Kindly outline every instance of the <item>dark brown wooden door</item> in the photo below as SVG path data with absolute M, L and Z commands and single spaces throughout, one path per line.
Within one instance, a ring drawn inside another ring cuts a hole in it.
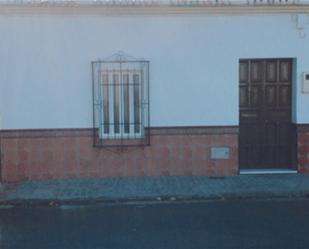
M 239 67 L 239 81 L 240 93 L 239 91 L 240 119 L 239 152 L 239 163 L 241 169 L 289 168 L 293 167 L 293 143 L 295 134 L 291 120 L 291 101 L 292 97 L 291 93 L 292 69 L 292 59 L 253 59 L 251 60 L 240 60 Z

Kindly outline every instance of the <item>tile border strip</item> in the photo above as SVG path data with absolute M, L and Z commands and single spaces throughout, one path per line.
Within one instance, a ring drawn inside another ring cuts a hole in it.
M 207 126 L 193 127 L 187 126 L 189 127 L 152 127 L 150 130 L 150 135 L 195 135 L 214 134 L 238 134 L 238 130 L 239 130 L 238 126 Z
M 88 137 L 93 136 L 93 129 L 89 128 L 66 128 L 64 129 L 28 129 L 8 130 L 4 130 L 0 131 L 1 137 L 2 138 L 30 138 L 59 137 Z
M 0 131 L 1 138 L 38 138 L 51 137 L 93 137 L 93 128 L 68 128 L 66 129 L 31 129 L 9 130 L 4 130 Z M 239 126 L 202 126 L 198 127 L 150 127 L 150 136 L 163 135 L 195 135 L 218 134 L 238 134 Z
M 58 129 L 23 129 L 1 130 L 0 133 L 1 138 L 29 138 L 52 137 L 93 137 L 93 128 L 60 128 Z M 239 134 L 239 126 L 185 126 L 181 127 L 150 127 L 150 136 L 161 135 L 196 135 L 219 134 Z M 309 124 L 296 124 L 297 128 L 297 132 L 309 132 Z

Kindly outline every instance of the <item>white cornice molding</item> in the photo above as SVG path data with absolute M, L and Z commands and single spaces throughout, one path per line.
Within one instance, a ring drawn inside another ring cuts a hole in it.
M 214 5 L 194 6 L 172 5 L 114 5 L 86 4 L 47 4 L 32 4 L 0 4 L 0 15 L 102 15 L 106 16 L 129 15 L 169 15 L 186 14 L 191 15 L 198 14 L 283 14 L 294 14 L 305 13 L 309 14 L 309 5 Z

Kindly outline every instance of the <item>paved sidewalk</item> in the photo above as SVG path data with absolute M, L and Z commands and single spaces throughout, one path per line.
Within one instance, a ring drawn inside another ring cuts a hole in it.
M 191 176 L 187 177 L 183 176 L 176 177 L 172 176 L 166 177 L 126 177 L 104 178 L 57 180 L 39 180 L 23 182 L 16 184 L 0 184 L 0 204 L 13 204 L 17 205 L 30 204 L 49 204 L 54 205 L 63 203 L 72 204 L 81 204 L 97 202 L 147 201 L 170 200 L 187 200 L 241 198 L 268 198 L 309 197 L 309 175 L 292 174 L 290 175 L 242 175 L 226 177 L 205 177 Z

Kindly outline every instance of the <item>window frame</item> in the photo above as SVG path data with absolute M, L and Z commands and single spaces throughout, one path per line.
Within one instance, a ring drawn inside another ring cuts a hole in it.
M 143 146 L 150 145 L 150 139 L 149 128 L 150 124 L 149 85 L 149 66 L 150 62 L 146 60 L 128 60 L 123 56 L 119 56 L 115 59 L 92 61 L 92 84 L 93 106 L 93 144 L 95 147 L 108 146 Z M 114 78 L 116 74 L 119 82 L 118 95 L 118 107 L 121 109 L 118 115 L 121 122 L 124 118 L 124 110 L 127 106 L 123 103 L 125 99 L 125 88 L 127 85 L 128 98 L 127 103 L 129 103 L 128 110 L 128 117 L 129 123 L 124 122 L 116 123 L 115 104 L 115 86 L 116 84 Z M 105 72 L 107 79 L 107 86 L 104 93 L 104 82 L 100 82 Z M 105 110 L 108 114 L 108 118 L 113 122 L 105 122 L 107 116 L 104 117 L 104 100 L 105 102 Z M 124 78 L 126 74 L 129 79 L 128 84 L 124 84 Z M 134 77 L 138 77 L 138 91 L 135 87 L 136 82 Z M 117 123 L 120 127 L 120 132 L 115 133 Z M 129 125 L 129 132 L 125 132 L 125 125 Z M 104 132 L 105 125 L 108 125 L 108 132 Z M 138 102 L 135 103 L 137 94 Z M 112 84 L 108 84 L 111 78 Z M 136 108 L 138 108 L 138 114 L 136 114 Z M 105 98 L 101 95 L 105 94 Z M 134 122 L 130 122 L 132 119 Z

